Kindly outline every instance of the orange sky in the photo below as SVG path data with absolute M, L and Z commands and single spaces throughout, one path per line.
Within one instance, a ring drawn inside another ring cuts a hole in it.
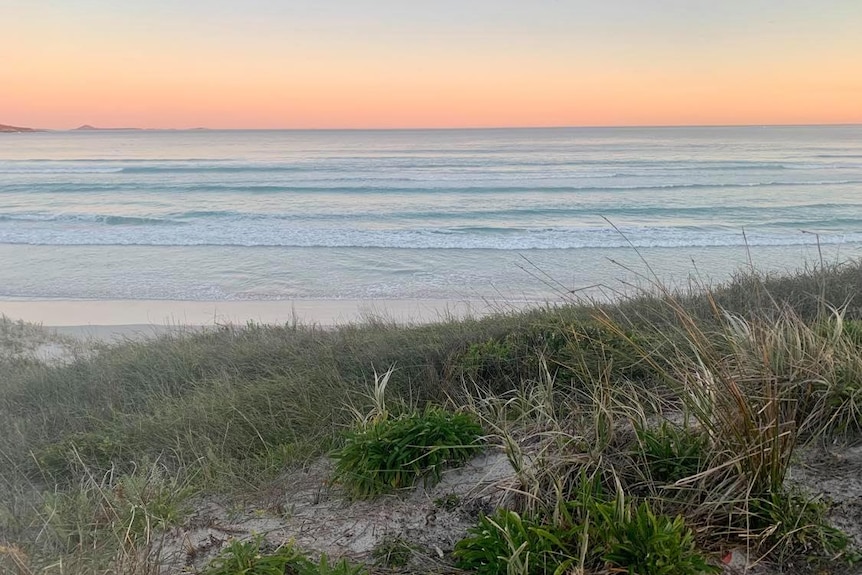
M 683 0 L 532 1 L 510 0 L 441 0 L 435 3 L 347 0 L 150 1 L 131 8 L 109 0 L 56 0 L 50 3 L 0 0 L 0 19 L 5 23 L 0 42 L 0 123 L 49 128 L 70 128 L 86 123 L 104 127 L 341 128 L 824 123 L 861 123 L 862 119 L 862 4 L 859 0 L 727 0 L 721 3 Z

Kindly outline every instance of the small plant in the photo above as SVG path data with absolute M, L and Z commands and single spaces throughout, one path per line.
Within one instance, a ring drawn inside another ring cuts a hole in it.
M 410 560 L 413 554 L 413 550 L 412 546 L 400 537 L 393 537 L 389 536 L 380 541 L 374 548 L 371 555 L 375 565 L 384 567 L 393 568 L 404 567 Z
M 411 486 L 420 478 L 436 484 L 445 467 L 462 463 L 479 451 L 482 428 L 471 414 L 450 412 L 437 408 L 429 408 L 423 412 L 407 414 L 393 419 L 381 419 L 370 422 L 367 426 L 355 428 L 348 433 L 344 446 L 333 454 L 336 460 L 335 479 L 343 484 L 353 498 L 369 498 L 390 490 Z
M 499 510 L 491 517 L 481 517 L 478 526 L 468 531 L 468 536 L 457 544 L 453 554 L 461 568 L 474 570 L 481 575 L 495 575 L 499 573 L 517 573 L 523 575 L 541 575 L 566 573 L 570 571 L 627 573 L 631 575 L 699 575 L 718 572 L 696 548 L 693 534 L 681 518 L 655 514 L 646 501 L 636 506 L 624 496 L 621 485 L 617 482 L 617 495 L 612 500 L 606 497 L 598 475 L 589 476 L 582 470 L 575 492 L 575 498 L 558 507 L 552 514 L 523 517 L 512 511 Z
M 637 507 L 617 505 L 613 514 L 599 515 L 602 525 L 599 533 L 604 532 L 606 536 L 604 561 L 632 575 L 695 575 L 720 572 L 719 568 L 709 564 L 696 548 L 692 531 L 685 524 L 681 515 L 674 518 L 654 514 L 646 501 Z
M 658 428 L 651 429 L 647 428 L 638 429 L 637 433 L 640 445 L 650 473 L 650 479 L 654 482 L 668 484 L 700 473 L 704 468 L 708 443 L 706 436 L 686 429 L 674 426 L 664 420 Z
M 295 568 L 296 575 L 367 575 L 367 569 L 362 564 L 352 564 L 345 559 L 342 559 L 332 564 L 326 554 L 322 554 L 318 562 L 315 563 L 307 559 L 298 562 Z
M 572 533 L 564 533 L 550 525 L 544 525 L 534 519 L 523 517 L 511 510 L 499 509 L 491 516 L 482 515 L 477 526 L 468 530 L 468 535 L 456 544 L 453 554 L 459 568 L 472 571 L 480 575 L 497 575 L 503 573 L 523 575 L 546 575 L 562 572 L 575 561 L 567 543 L 573 539 Z
M 163 469 L 157 466 L 151 466 L 146 474 L 134 474 L 122 477 L 113 488 L 111 496 L 116 508 L 121 509 L 119 526 L 123 531 L 124 537 L 130 542 L 146 536 L 150 530 L 163 531 L 181 523 L 187 511 L 184 501 L 193 493 L 189 486 L 178 482 L 176 478 L 167 476 Z
M 749 502 L 749 511 L 752 515 L 753 528 L 761 530 L 763 547 L 766 555 L 770 555 L 782 561 L 795 556 L 802 556 L 814 561 L 822 559 L 843 557 L 852 563 L 859 560 L 859 555 L 850 549 L 850 539 L 844 532 L 829 525 L 826 520 L 827 504 L 819 499 L 806 497 L 799 493 L 784 491 L 772 493 Z
M 266 545 L 261 536 L 257 536 L 251 540 L 235 540 L 222 550 L 208 565 L 204 571 L 204 575 L 284 575 L 289 565 L 302 561 L 307 561 L 290 545 L 280 546 L 273 549 L 266 549 Z
M 235 540 L 220 552 L 218 556 L 211 561 L 203 571 L 203 575 L 363 575 L 368 571 L 361 565 L 353 565 L 344 559 L 332 564 L 324 553 L 317 562 L 312 561 L 291 544 L 274 547 L 265 542 L 261 536 L 257 536 L 252 539 L 243 541 Z
M 673 517 L 655 514 L 646 500 L 637 506 L 626 496 L 621 485 L 617 481 L 615 498 L 607 498 L 598 475 L 588 476 L 582 472 L 576 492 L 576 498 L 568 503 L 564 509 L 563 519 L 569 523 L 580 524 L 579 556 L 583 565 L 599 570 L 609 568 L 611 572 L 628 573 L 632 575 L 695 575 L 717 572 L 717 568 L 709 565 L 696 548 L 692 531 L 685 524 L 681 516 Z
M 459 495 L 455 493 L 449 493 L 444 496 L 435 499 L 433 503 L 439 509 L 451 512 L 457 509 L 461 503 L 461 499 Z

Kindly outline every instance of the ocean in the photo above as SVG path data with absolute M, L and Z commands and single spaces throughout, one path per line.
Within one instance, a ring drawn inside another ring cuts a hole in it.
M 862 254 L 862 126 L 784 127 L 620 128 L 360 131 L 79 131 L 0 135 L 0 299 L 193 300 L 410 299 L 556 301 L 568 294 L 632 288 L 656 278 L 673 285 L 719 282 L 750 262 L 763 271 L 787 271 L 826 261 L 839 262 Z

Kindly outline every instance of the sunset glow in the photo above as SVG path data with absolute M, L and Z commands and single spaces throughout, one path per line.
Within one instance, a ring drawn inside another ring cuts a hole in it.
M 260 0 L 245 2 L 167 1 L 139 2 L 137 7 L 101 0 L 41 2 L 0 1 L 0 16 L 5 24 L 0 43 L 0 123 L 46 128 L 72 128 L 85 123 L 103 127 L 190 128 L 348 128 L 832 123 L 862 123 L 862 3 L 856 0 L 687 2 L 680 0 L 569 1 L 445 1 L 430 3 L 332 0 L 328 2 Z

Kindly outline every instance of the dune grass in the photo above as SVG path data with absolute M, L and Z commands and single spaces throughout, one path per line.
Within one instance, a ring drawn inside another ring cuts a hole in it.
M 578 302 L 525 312 L 415 326 L 373 322 L 330 330 L 300 325 L 223 327 L 209 332 L 167 334 L 152 340 L 126 342 L 52 366 L 12 353 L 0 357 L 0 567 L 15 573 L 47 573 L 62 560 L 63 573 L 158 573 L 158 534 L 183 521 L 191 495 L 253 490 L 287 468 L 342 447 L 360 415 L 381 407 L 369 391 L 379 374 L 393 366 L 385 390 L 395 418 L 428 409 L 469 412 L 483 424 L 488 444 L 506 450 L 521 486 L 509 498 L 509 508 L 548 533 L 581 533 L 581 538 L 546 553 L 587 571 L 600 569 L 642 542 L 608 542 L 603 554 L 588 550 L 586 518 L 575 508 L 585 475 L 595 479 L 609 497 L 623 500 L 634 530 L 658 527 L 678 531 L 687 557 L 698 567 L 690 542 L 709 555 L 733 542 L 768 560 L 790 564 L 805 554 L 827 560 L 852 558 L 847 537 L 825 524 L 823 504 L 786 488 L 787 470 L 799 443 L 857 439 L 862 421 L 862 264 L 854 262 L 779 277 L 744 272 L 722 286 L 671 294 L 660 287 L 613 303 Z M 30 330 L 4 320 L 0 333 Z

